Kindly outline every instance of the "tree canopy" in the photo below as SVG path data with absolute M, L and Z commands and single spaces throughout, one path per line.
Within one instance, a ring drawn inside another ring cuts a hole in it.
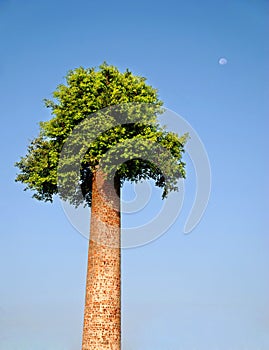
M 92 175 L 101 164 L 107 176 L 117 176 L 122 184 L 125 180 L 136 181 L 152 178 L 157 186 L 163 188 L 163 198 L 167 195 L 169 191 L 177 190 L 176 182 L 178 178 L 185 177 L 185 165 L 182 158 L 187 135 L 179 136 L 173 132 L 169 132 L 158 123 L 158 117 L 162 112 L 162 102 L 158 97 L 157 90 L 147 84 L 145 78 L 133 75 L 128 69 L 122 73 L 115 67 L 104 63 L 97 68 L 79 68 L 69 71 L 66 77 L 66 84 L 59 85 L 53 94 L 53 99 L 44 99 L 45 104 L 51 111 L 52 117 L 49 121 L 41 122 L 39 135 L 30 143 L 26 156 L 22 157 L 16 164 L 20 172 L 15 179 L 26 185 L 25 190 L 29 189 L 34 191 L 33 197 L 39 200 L 52 201 L 55 194 L 59 194 L 64 199 L 78 206 L 83 200 L 91 205 L 91 195 Z

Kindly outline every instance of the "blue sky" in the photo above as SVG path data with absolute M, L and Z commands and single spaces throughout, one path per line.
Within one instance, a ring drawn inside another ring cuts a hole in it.
M 134 2 L 106 1 L 93 2 L 82 0 L 71 2 L 58 0 L 36 1 L 1 0 L 0 5 L 0 80 L 2 135 L 1 140 L 1 227 L 0 350 L 74 350 L 80 348 L 83 311 L 88 242 L 69 223 L 58 199 L 53 205 L 37 202 L 14 181 L 16 170 L 13 165 L 25 151 L 29 140 L 37 135 L 39 121 L 50 119 L 49 111 L 45 109 L 42 100 L 48 98 L 70 69 L 80 66 L 97 66 L 104 61 L 148 78 L 148 82 L 158 89 L 165 106 L 183 116 L 200 135 L 209 156 L 212 174 L 212 191 L 207 209 L 200 223 L 190 235 L 183 235 L 183 228 L 194 198 L 195 188 L 195 176 L 193 166 L 188 161 L 185 198 L 181 214 L 169 231 L 156 241 L 143 247 L 123 250 L 122 273 L 123 350 L 265 350 L 269 348 L 268 287 L 268 111 L 268 2 L 264 0 L 210 1 L 139 1 Z M 127 185 L 122 191 L 126 199 L 133 196 L 132 189 Z M 163 204 L 156 199 L 158 191 L 153 189 L 154 209 Z M 136 218 L 125 215 L 122 222 L 127 226 Z M 147 210 L 142 216 L 145 222 L 152 218 Z M 218 61 L 222 56 L 227 59 L 227 65 L 219 65 Z

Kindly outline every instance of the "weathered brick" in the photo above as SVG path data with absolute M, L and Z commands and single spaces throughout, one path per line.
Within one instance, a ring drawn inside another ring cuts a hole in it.
M 121 342 L 121 271 L 120 232 L 120 199 L 119 195 L 120 189 L 119 180 L 115 184 L 110 181 L 104 179 L 103 172 L 99 171 L 93 176 L 92 197 L 91 222 L 91 230 L 89 246 L 85 305 L 82 350 L 119 350 Z

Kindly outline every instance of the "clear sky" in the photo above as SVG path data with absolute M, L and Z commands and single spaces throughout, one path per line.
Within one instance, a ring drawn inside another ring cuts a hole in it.
M 88 242 L 69 223 L 58 199 L 53 205 L 37 202 L 14 181 L 16 170 L 13 165 L 25 152 L 28 141 L 38 135 L 38 121 L 50 119 L 49 111 L 43 105 L 42 98 L 50 98 L 57 85 L 63 82 L 68 70 L 81 66 L 97 66 L 104 61 L 148 78 L 148 82 L 158 89 L 165 106 L 183 116 L 200 135 L 209 156 L 212 174 L 212 192 L 206 212 L 198 226 L 188 235 L 183 235 L 183 228 L 192 203 L 196 185 L 193 166 L 188 162 L 185 198 L 182 211 L 175 223 L 161 238 L 143 247 L 123 250 L 122 275 L 123 350 L 265 350 L 269 348 L 268 221 L 268 42 L 268 0 L 141 1 L 93 1 L 79 0 L 75 2 L 59 0 L 36 1 L 0 0 L 0 94 L 1 98 L 0 111 L 2 127 L 1 146 L 1 215 L 0 274 L 1 278 L 0 299 L 0 350 L 76 350 L 80 348 L 83 312 Z M 123 190 L 123 198 L 133 198 L 133 189 L 126 185 Z M 127 226 L 135 221 L 134 216 L 125 214 L 122 223 Z M 153 190 L 154 207 L 162 205 L 158 192 Z M 147 211 L 138 213 L 145 222 L 151 220 L 151 212 Z M 218 64 L 221 57 L 228 59 L 225 65 Z

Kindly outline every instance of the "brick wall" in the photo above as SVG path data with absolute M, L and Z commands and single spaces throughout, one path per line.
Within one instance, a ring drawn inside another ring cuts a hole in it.
M 121 289 L 120 274 L 121 270 L 120 261 L 120 199 L 119 195 L 120 191 L 119 181 L 113 182 L 104 179 L 103 172 L 99 171 L 93 177 L 91 221 L 87 276 L 83 334 L 82 350 L 119 350 L 121 341 Z

